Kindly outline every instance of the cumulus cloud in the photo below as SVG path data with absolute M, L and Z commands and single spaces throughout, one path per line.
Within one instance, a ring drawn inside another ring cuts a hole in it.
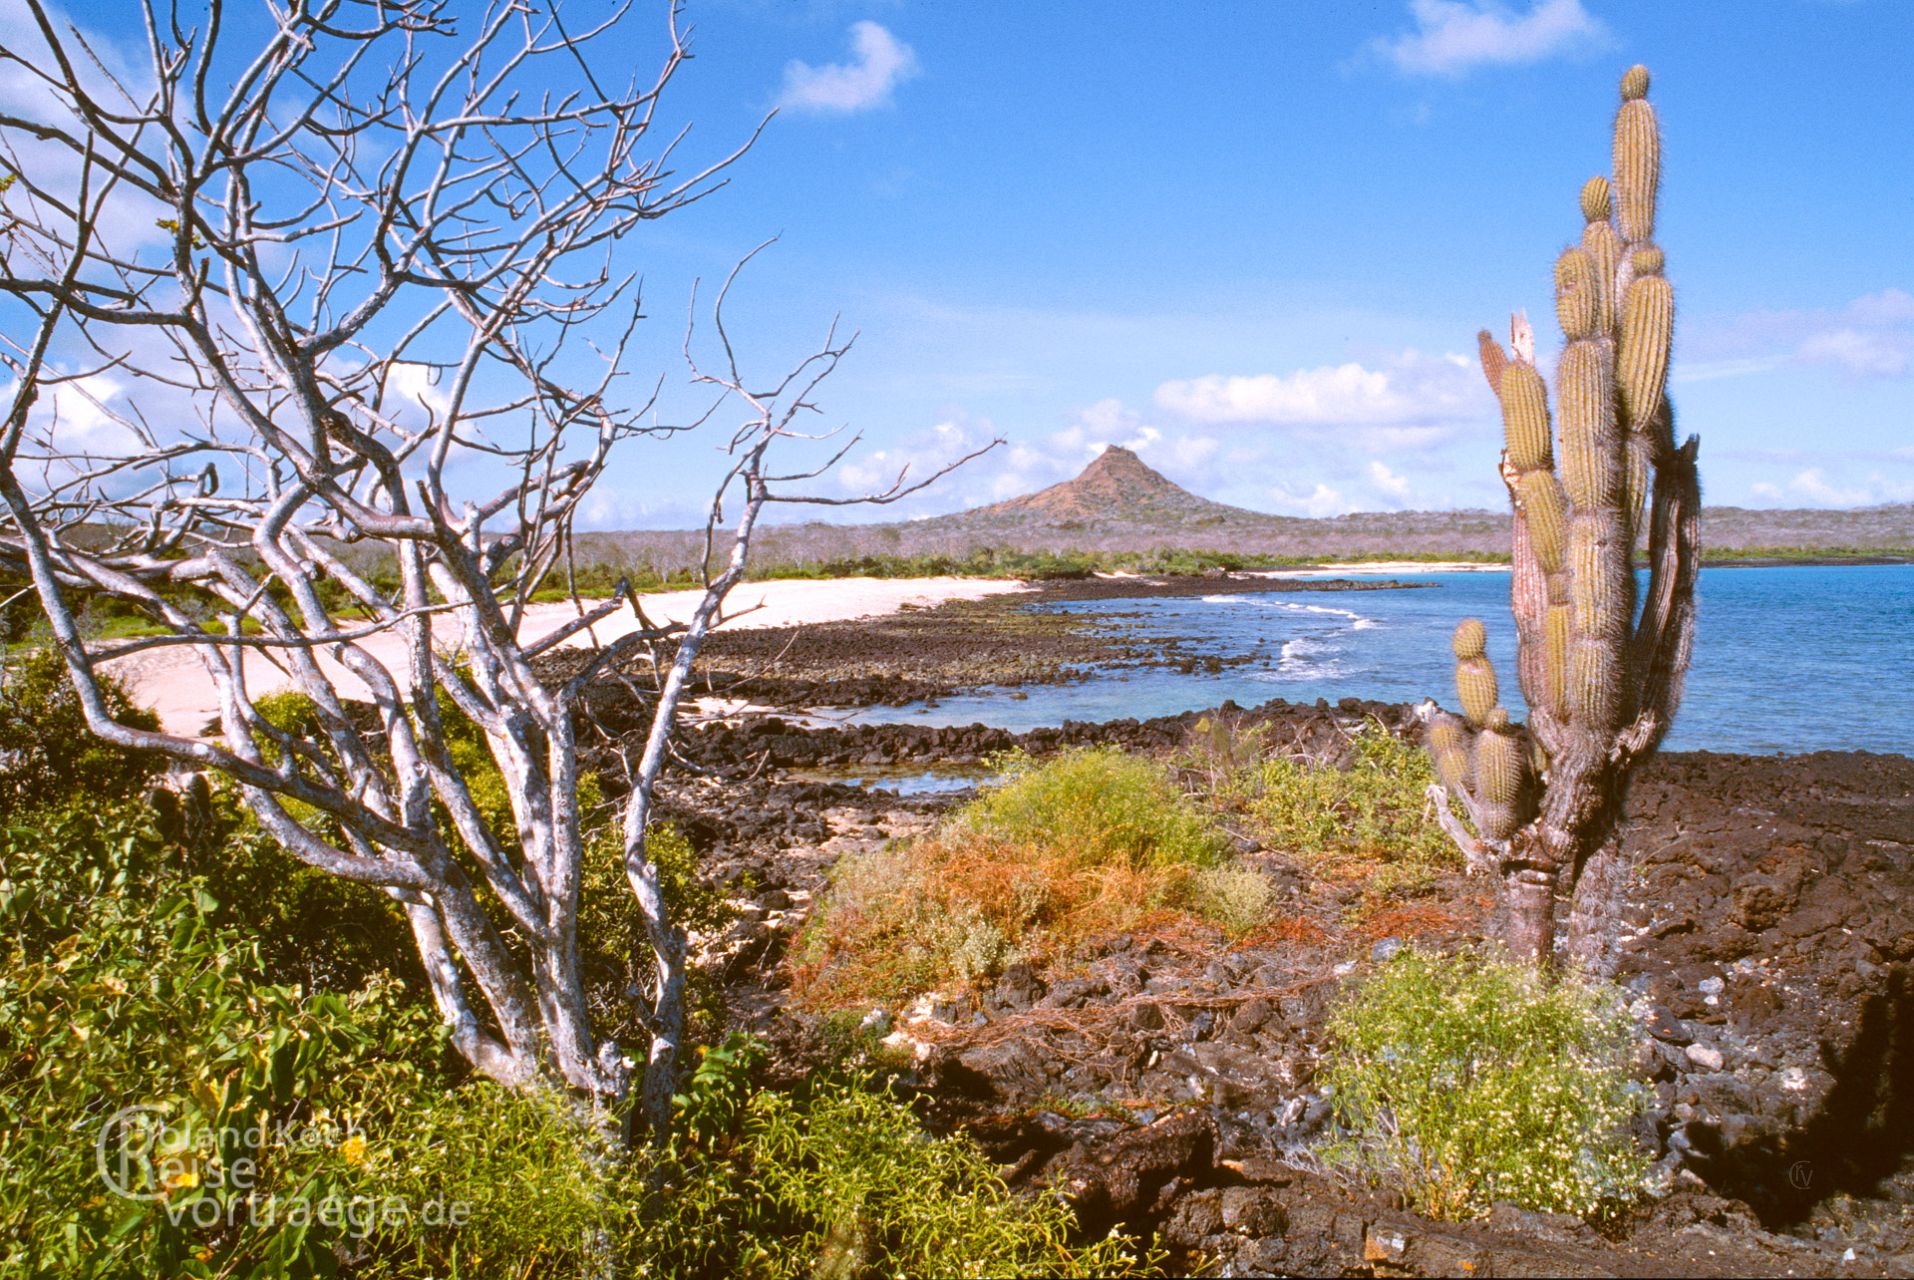
M 417 406 L 433 419 L 442 418 L 450 409 L 450 400 L 438 387 L 438 372 L 431 366 L 414 362 L 396 361 L 391 365 L 385 381 L 385 389 L 388 397 L 396 396 Z
M 847 498 L 885 492 L 902 477 L 906 483 L 913 483 L 989 445 L 999 434 L 989 420 L 959 414 L 880 448 L 855 449 L 829 476 Z M 908 509 L 920 509 L 928 502 L 943 508 L 955 493 L 975 502 L 1016 449 L 999 446 L 978 460 L 962 467 L 919 499 L 905 503 Z
M 1750 489 L 1759 498 L 1775 503 L 1793 502 L 1819 507 L 1853 507 L 1914 501 L 1914 484 L 1892 480 L 1876 469 L 1862 480 L 1845 482 L 1830 478 L 1822 467 L 1810 467 L 1799 472 L 1783 483 L 1755 482 Z
M 1159 408 L 1204 423 L 1261 423 L 1275 425 L 1356 425 L 1418 428 L 1478 416 L 1491 404 L 1486 388 L 1465 357 L 1455 354 L 1428 356 L 1410 349 L 1376 369 L 1357 363 L 1301 369 L 1287 374 L 1211 375 L 1161 383 L 1154 395 Z
M 142 449 L 142 443 L 137 433 L 129 426 L 122 406 L 115 407 L 125 391 L 121 380 L 106 374 L 97 372 L 44 386 L 32 410 L 32 425 L 57 452 L 106 456 Z M 3 393 L 10 402 L 15 382 L 10 382 Z
M 53 56 L 29 10 L 18 0 L 0 0 L 0 31 L 5 31 L 11 57 L 0 65 L 0 111 L 76 137 L 85 131 L 63 100 L 50 89 L 37 68 L 50 65 Z M 8 170 L 27 177 L 8 194 L 8 214 L 24 222 L 59 224 L 78 197 L 84 162 L 71 148 L 37 130 L 14 129 L 9 138 Z M 52 15 L 57 28 L 71 27 L 85 39 L 89 57 L 75 60 L 74 71 L 87 91 L 108 109 L 131 110 L 128 94 L 143 102 L 152 82 L 141 42 L 119 40 L 124 24 L 100 23 L 78 24 L 56 8 Z M 168 207 L 128 182 L 108 188 L 91 230 L 96 242 L 119 254 L 161 243 L 168 235 L 155 224 L 168 214 Z M 96 175 L 89 195 L 97 202 L 101 186 Z M 29 188 L 36 188 L 53 198 L 49 202 L 38 199 Z
M 1857 298 L 1840 308 L 1754 312 L 1696 325 L 1690 333 L 1690 345 L 1699 358 L 1691 362 L 1677 361 L 1672 376 L 1676 382 L 1694 382 L 1769 372 L 1784 367 L 1817 366 L 1834 369 L 1846 377 L 1857 380 L 1905 377 L 1914 369 L 1914 294 L 1892 287 Z
M 850 114 L 887 103 L 896 85 L 916 74 L 919 68 L 914 50 L 877 22 L 859 21 L 850 28 L 853 58 L 846 62 L 814 66 L 796 59 L 787 64 L 779 106 L 821 114 Z
M 1368 474 L 1376 490 L 1401 503 L 1407 503 L 1411 496 L 1411 485 L 1406 477 L 1391 470 L 1385 463 L 1378 459 L 1371 461 L 1368 467 Z
M 1798 349 L 1799 356 L 1807 362 L 1830 364 L 1856 377 L 1898 377 L 1908 372 L 1911 360 L 1909 334 L 1841 328 L 1814 334 L 1803 340 Z
M 1530 64 L 1555 57 L 1597 51 L 1613 43 L 1605 26 L 1584 8 L 1580 0 L 1541 0 L 1520 12 L 1496 0 L 1412 0 L 1409 7 L 1415 30 L 1375 41 L 1370 47 L 1402 72 L 1414 75 L 1461 76 L 1480 66 Z
M 1319 481 L 1310 492 L 1303 493 L 1287 485 L 1274 485 L 1268 491 L 1270 509 L 1279 514 L 1295 515 L 1319 518 L 1344 513 L 1353 509 L 1340 492 Z
M 1112 445 L 1117 445 L 1143 454 L 1164 439 L 1163 431 L 1144 422 L 1141 416 L 1116 398 L 1106 398 L 1081 410 L 1076 423 L 1051 437 L 1053 444 L 1068 450 L 1084 452 L 1093 457 Z

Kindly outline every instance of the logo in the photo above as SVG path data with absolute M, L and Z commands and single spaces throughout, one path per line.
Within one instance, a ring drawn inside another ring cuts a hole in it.
M 169 1167 L 164 1149 L 169 1131 L 164 1108 L 150 1104 L 138 1104 L 120 1109 L 103 1122 L 96 1137 L 96 1167 L 103 1184 L 121 1198 L 138 1201 L 163 1200 L 169 1193 L 168 1179 L 185 1179 L 191 1175 L 191 1152 L 176 1153 L 178 1169 Z

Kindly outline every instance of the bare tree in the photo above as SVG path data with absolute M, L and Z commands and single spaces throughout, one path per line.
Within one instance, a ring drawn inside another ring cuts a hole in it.
M 589 685 L 645 653 L 662 673 L 623 818 L 624 869 L 647 926 L 653 973 L 641 1108 L 653 1127 L 665 1125 L 683 1020 L 685 936 L 670 917 L 645 841 L 679 706 L 702 639 L 721 620 L 767 503 L 810 500 L 769 463 L 849 344 L 831 338 L 786 378 L 747 383 L 716 307 L 723 360 L 694 371 L 705 409 L 672 426 L 622 392 L 622 361 L 640 315 L 633 276 L 619 266 L 625 236 L 715 190 L 748 144 L 685 172 L 672 166 L 682 136 L 653 138 L 659 99 L 688 54 L 675 6 L 668 8 L 657 73 L 633 80 L 628 5 L 576 30 L 556 3 L 302 0 L 242 15 L 265 39 L 242 51 L 220 0 L 187 19 L 143 4 L 145 61 L 131 66 L 29 0 L 34 32 L 8 36 L 0 59 L 39 87 L 45 109 L 0 108 L 0 162 L 10 173 L 0 245 L 0 292 L 13 312 L 2 354 L 12 377 L 0 432 L 0 571 L 31 582 L 96 735 L 231 777 L 262 826 L 307 864 L 383 890 L 401 904 L 456 1049 L 488 1077 L 519 1085 L 557 1082 L 614 1106 L 632 1094 L 631 1058 L 592 1024 L 580 963 L 581 824 L 576 709 Z M 687 624 L 654 626 L 625 588 L 534 643 L 519 636 L 533 590 L 564 559 L 578 511 L 619 444 L 703 425 L 739 412 L 711 512 L 705 590 Z M 158 645 L 190 648 L 218 695 L 217 733 L 201 738 L 116 722 L 100 687 L 101 662 Z M 477 725 L 510 797 L 511 831 L 490 827 L 447 742 L 451 714 Z M 75 611 L 98 597 L 129 603 L 163 634 L 89 647 Z M 311 700 L 318 735 L 284 733 L 262 715 L 252 688 L 269 671 Z M 533 664 L 543 650 L 592 641 L 590 660 L 561 681 Z M 628 613 L 621 636 L 599 646 L 594 629 Z M 458 493 L 457 476 L 493 479 L 480 495 Z M 365 571 L 369 551 L 394 569 L 389 577 Z M 877 502 L 921 488 L 900 478 Z

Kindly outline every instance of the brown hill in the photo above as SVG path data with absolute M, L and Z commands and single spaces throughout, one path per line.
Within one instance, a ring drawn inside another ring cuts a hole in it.
M 1121 446 L 1109 446 L 1076 477 L 1037 492 L 939 519 L 969 526 L 1040 525 L 1075 527 L 1093 524 L 1117 528 L 1217 525 L 1243 519 L 1268 519 L 1248 511 L 1211 501 L 1188 492 L 1147 465 L 1134 452 Z

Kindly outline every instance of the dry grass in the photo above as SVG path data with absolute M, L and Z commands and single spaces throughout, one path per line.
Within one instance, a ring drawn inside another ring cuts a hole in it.
M 1357 935 L 1368 941 L 1378 941 L 1384 938 L 1418 939 L 1456 936 L 1467 923 L 1461 916 L 1435 904 L 1417 903 L 1403 906 L 1383 907 L 1363 912 L 1356 926 Z
M 894 1000 L 932 989 L 979 989 L 1014 961 L 1048 966 L 1073 959 L 1112 936 L 1160 934 L 1204 921 L 1210 941 L 1258 926 L 1266 917 L 1271 888 L 1261 875 L 1229 859 L 1219 835 L 1158 764 L 1108 749 L 1069 752 L 1041 766 L 1026 759 L 1005 761 L 1010 781 L 964 808 L 933 836 L 845 861 L 794 954 L 794 985 L 809 999 L 827 1006 L 861 1000 Z

